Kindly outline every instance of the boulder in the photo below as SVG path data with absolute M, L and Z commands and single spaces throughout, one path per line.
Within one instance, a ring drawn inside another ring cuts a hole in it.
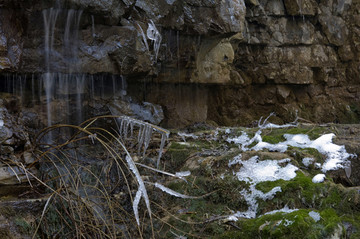
M 196 69 L 192 75 L 191 82 L 202 83 L 210 83 L 225 84 L 230 82 L 231 64 L 234 59 L 234 50 L 228 39 L 223 39 L 221 40 L 212 40 L 203 42 L 200 48 L 197 58 L 196 65 Z
M 319 17 L 319 21 L 326 36 L 329 42 L 330 43 L 335 45 L 338 46 L 344 45 L 348 39 L 349 31 L 344 20 L 340 17 L 335 16 L 331 15 L 332 16 L 321 16 Z

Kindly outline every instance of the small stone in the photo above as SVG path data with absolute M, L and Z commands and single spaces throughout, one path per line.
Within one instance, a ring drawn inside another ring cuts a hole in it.
M 33 157 L 31 152 L 25 152 L 23 153 L 23 157 L 25 164 L 26 164 L 28 165 L 33 163 L 35 162 L 35 158 Z

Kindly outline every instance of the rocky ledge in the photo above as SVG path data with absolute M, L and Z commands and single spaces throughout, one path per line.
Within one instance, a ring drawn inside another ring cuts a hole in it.
M 253 119 L 276 110 L 280 120 L 288 121 L 296 111 L 304 118 L 313 122 L 328 122 L 357 123 L 359 119 L 359 28 L 359 2 L 343 0 L 301 0 L 291 1 L 285 0 L 187 1 L 145 1 L 91 1 L 69 0 L 65 1 L 33 1 L 29 3 L 22 1 L 1 1 L 0 36 L 0 72 L 35 73 L 51 72 L 96 74 L 105 73 L 120 75 L 127 79 L 128 84 L 143 88 L 144 84 L 136 85 L 138 81 L 147 82 L 142 97 L 162 106 L 165 113 L 166 127 L 176 127 L 211 120 L 221 125 L 249 124 Z M 197 97 L 194 89 L 201 87 L 201 97 Z M 183 85 L 177 94 L 170 89 Z M 187 108 L 196 114 L 187 113 L 181 108 Z M 165 88 L 166 92 L 156 92 L 159 87 Z M 190 94 L 181 93 L 190 89 Z

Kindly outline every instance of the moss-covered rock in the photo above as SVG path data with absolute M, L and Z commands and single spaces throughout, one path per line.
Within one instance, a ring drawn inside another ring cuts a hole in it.
M 316 149 L 310 148 L 289 147 L 285 152 L 259 151 L 243 151 L 239 145 L 227 142 L 227 138 L 235 138 L 246 132 L 249 138 L 253 137 L 258 129 L 232 128 L 230 129 L 219 129 L 215 132 L 204 132 L 195 140 L 191 139 L 190 142 L 173 144 L 166 153 L 172 157 L 183 154 L 177 168 L 181 170 L 191 170 L 191 176 L 187 178 L 188 182 L 181 180 L 169 180 L 166 185 L 170 188 L 181 193 L 201 197 L 197 199 L 186 200 L 172 197 L 164 200 L 166 205 L 177 205 L 169 209 L 174 216 L 168 222 L 173 226 L 172 231 L 190 238 L 200 237 L 213 238 L 358 238 L 360 234 L 360 198 L 359 187 L 347 187 L 334 181 L 331 173 L 326 173 L 325 181 L 321 183 L 314 183 L 312 179 L 316 174 L 325 173 L 315 164 L 322 165 L 328 157 Z M 281 168 L 291 164 L 298 168 L 295 177 L 289 180 L 275 180 L 257 182 L 255 188 L 263 193 L 267 193 L 277 187 L 282 189 L 271 197 L 264 199 L 256 197 L 256 218 L 240 218 L 228 217 L 237 212 L 246 212 L 250 205 L 242 192 L 252 193 L 252 182 L 239 181 L 236 173 L 244 166 L 242 162 L 246 161 L 255 156 L 260 161 L 266 160 L 284 162 L 277 165 Z M 342 132 L 336 126 L 320 127 L 312 125 L 300 125 L 299 127 L 273 129 L 263 129 L 261 135 L 263 141 L 274 144 L 285 141 L 284 134 L 307 134 L 312 141 L 324 134 Z M 267 214 L 286 207 L 297 210 L 288 213 L 279 212 Z M 303 163 L 303 158 L 312 158 L 312 162 L 308 166 Z M 239 162 L 229 165 L 229 162 L 241 154 Z M 321 220 L 316 220 L 308 213 L 319 214 Z M 171 228 L 163 229 L 168 232 Z M 166 235 L 170 237 L 171 233 Z

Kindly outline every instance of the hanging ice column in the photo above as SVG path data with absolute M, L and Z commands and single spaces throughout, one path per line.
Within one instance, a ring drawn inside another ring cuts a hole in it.
M 170 132 L 167 130 L 152 124 L 142 121 L 126 116 L 122 116 L 117 118 L 119 125 L 119 133 L 124 139 L 128 138 L 130 130 L 130 137 L 133 137 L 134 128 L 136 125 L 139 129 L 137 140 L 138 146 L 138 154 L 140 154 L 142 148 L 143 150 L 143 158 L 151 140 L 153 131 L 157 132 L 161 135 L 161 139 L 159 152 L 156 164 L 157 167 L 159 167 L 160 161 L 162 154 L 163 149 L 165 145 L 165 141 L 168 139 Z

